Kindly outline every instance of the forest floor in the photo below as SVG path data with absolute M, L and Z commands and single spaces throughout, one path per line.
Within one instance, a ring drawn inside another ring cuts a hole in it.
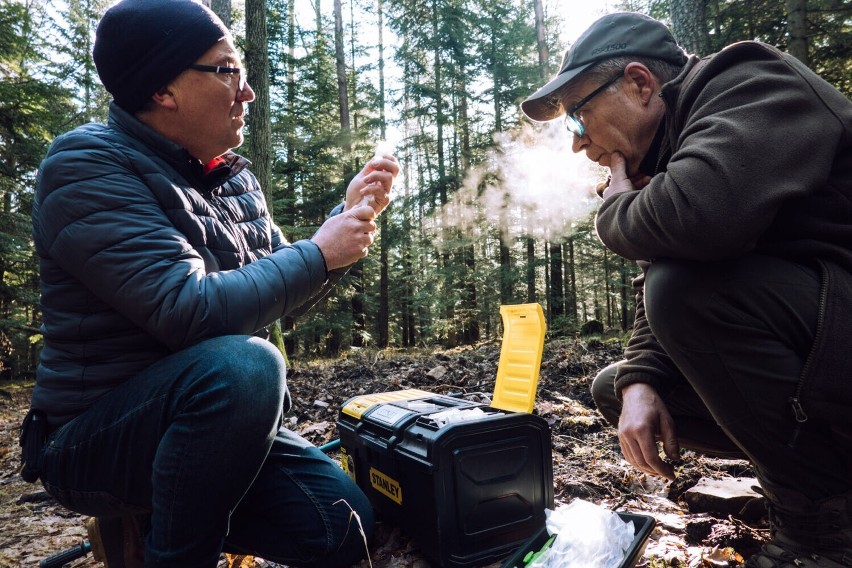
M 657 521 L 637 566 L 650 568 L 735 566 L 757 550 L 768 534 L 762 519 L 748 524 L 730 515 L 690 512 L 681 496 L 702 478 L 751 477 L 753 473 L 746 461 L 710 459 L 686 451 L 675 482 L 666 482 L 638 473 L 621 458 L 616 434 L 595 409 L 588 388 L 597 370 L 621 356 L 619 343 L 574 339 L 548 341 L 543 354 L 535 412 L 547 420 L 552 430 L 554 488 L 557 507 L 579 498 L 612 510 L 652 515 Z M 412 388 L 441 393 L 492 393 L 501 348 L 498 341 L 469 348 L 445 351 L 357 351 L 335 361 L 297 363 L 287 378 L 295 406 L 284 422 L 319 446 L 337 438 L 336 420 L 341 406 L 350 396 Z M 0 384 L 0 567 L 36 566 L 40 560 L 77 545 L 86 538 L 83 518 L 62 508 L 37 485 L 24 483 L 19 474 L 18 426 L 27 409 L 32 385 Z M 417 544 L 395 527 L 379 522 L 369 558 L 355 568 L 430 567 Z M 232 566 L 279 566 L 259 559 L 229 559 Z M 90 555 L 71 564 L 77 568 L 100 566 Z M 230 564 L 223 558 L 220 567 Z

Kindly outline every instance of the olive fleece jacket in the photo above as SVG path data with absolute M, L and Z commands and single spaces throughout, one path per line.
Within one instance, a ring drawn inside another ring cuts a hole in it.
M 847 355 L 852 334 L 852 146 L 852 102 L 793 57 L 759 42 L 740 42 L 702 60 L 692 57 L 678 77 L 663 87 L 661 94 L 666 104 L 666 135 L 660 154 L 662 158 L 649 185 L 640 190 L 612 196 L 603 203 L 596 217 L 596 229 L 604 245 L 621 256 L 639 261 L 644 271 L 635 281 L 638 305 L 634 330 L 616 380 L 616 391 L 636 382 L 648 383 L 665 395 L 678 372 L 652 334 L 645 318 L 643 299 L 644 272 L 649 263 L 661 258 L 706 262 L 737 258 L 751 253 L 775 256 L 811 266 L 824 275 L 820 327 L 802 381 L 818 376 L 819 392 L 812 395 L 835 405 L 839 394 L 848 402 L 852 388 L 852 366 Z

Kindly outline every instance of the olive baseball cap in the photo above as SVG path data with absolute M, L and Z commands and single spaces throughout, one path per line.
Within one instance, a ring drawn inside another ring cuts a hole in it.
M 677 65 L 684 65 L 688 59 L 685 51 L 678 45 L 670 31 L 664 24 L 644 14 L 633 12 L 621 12 L 606 15 L 597 20 L 582 34 L 566 52 L 563 58 L 559 73 L 546 84 L 521 103 L 522 112 L 535 121 L 546 121 L 560 116 L 564 111 L 557 95 L 560 89 L 570 81 L 602 60 L 628 55 L 632 55 L 664 60 Z

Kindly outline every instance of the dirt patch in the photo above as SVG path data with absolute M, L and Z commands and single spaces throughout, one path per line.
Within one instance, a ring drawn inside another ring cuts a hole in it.
M 687 452 L 676 482 L 668 483 L 638 473 L 622 460 L 615 432 L 596 411 L 588 389 L 597 370 L 621 357 L 621 348 L 616 342 L 555 340 L 545 345 L 535 412 L 545 418 L 552 428 L 554 488 L 558 505 L 580 498 L 614 510 L 653 515 L 657 522 L 639 566 L 656 568 L 671 567 L 735 566 L 759 548 L 768 533 L 764 528 L 751 526 L 737 519 L 690 513 L 679 497 L 702 477 L 754 476 L 748 464 L 742 461 L 709 459 Z M 319 446 L 338 438 L 335 423 L 341 405 L 354 395 L 413 388 L 439 393 L 492 393 L 500 354 L 500 343 L 492 342 L 469 348 L 447 351 L 360 351 L 331 362 L 296 363 L 288 378 L 295 406 L 284 422 Z M 31 388 L 7 384 L 0 391 L 0 567 L 33 566 L 52 554 L 79 545 L 86 537 L 83 518 L 60 507 L 37 485 L 26 484 L 19 476 L 18 427 L 28 407 Z M 370 556 L 373 568 L 429 567 L 416 544 L 395 527 L 379 523 Z M 71 564 L 76 567 L 99 566 L 90 555 Z M 278 566 L 255 559 L 244 559 L 241 566 Z M 364 560 L 356 568 L 367 568 L 370 564 Z

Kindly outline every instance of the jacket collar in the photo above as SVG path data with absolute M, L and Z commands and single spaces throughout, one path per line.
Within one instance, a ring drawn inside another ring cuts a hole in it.
M 691 55 L 678 76 L 662 86 L 660 91 L 660 95 L 666 103 L 669 108 L 673 108 L 682 89 L 694 76 L 693 69 L 700 60 L 696 55 Z
M 235 176 L 251 162 L 230 150 L 221 156 L 221 162 L 208 170 L 202 162 L 190 155 L 188 151 L 151 128 L 123 109 L 114 102 L 110 102 L 108 121 L 109 126 L 137 140 L 164 160 L 193 186 L 201 190 L 210 191 L 222 185 Z
M 662 86 L 660 90 L 660 96 L 663 100 L 666 107 L 666 113 L 660 127 L 662 131 L 657 131 L 657 137 L 661 137 L 658 152 L 654 174 L 665 171 L 669 160 L 676 149 L 678 138 L 683 126 L 681 122 L 683 118 L 676 113 L 681 104 L 682 94 L 687 91 L 689 86 L 700 70 L 708 60 L 710 56 L 701 59 L 694 55 L 690 55 L 686 63 L 678 76 Z

